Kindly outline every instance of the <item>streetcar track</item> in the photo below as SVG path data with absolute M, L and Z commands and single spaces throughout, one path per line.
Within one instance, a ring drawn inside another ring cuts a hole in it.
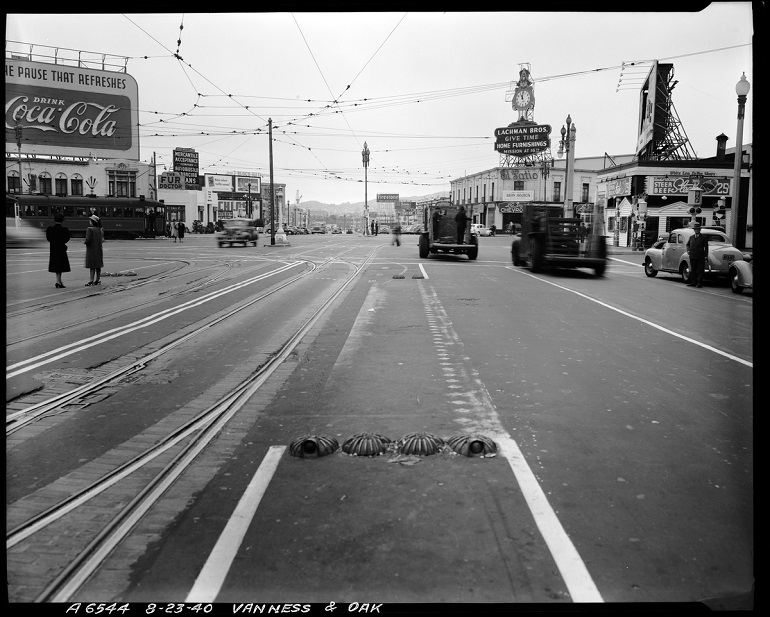
M 10 548 L 28 539 L 136 471 L 145 467 L 153 460 L 185 440 L 189 440 L 167 465 L 139 491 L 126 507 L 105 526 L 78 554 L 75 558 L 48 583 L 36 598 L 36 602 L 65 602 L 92 576 L 141 519 L 195 460 L 199 453 L 220 434 L 223 428 L 283 363 L 311 329 L 371 260 L 377 248 L 361 263 L 344 262 L 354 270 L 338 287 L 271 356 L 265 363 L 226 395 L 157 443 L 102 477 L 7 533 L 6 546 Z M 313 263 L 313 268 L 285 282 L 279 287 L 253 300 L 251 304 L 317 270 Z M 246 307 L 242 306 L 210 323 L 209 327 Z M 169 344 L 175 346 L 184 341 L 178 340 Z M 196 333 L 191 333 L 182 339 L 188 340 Z

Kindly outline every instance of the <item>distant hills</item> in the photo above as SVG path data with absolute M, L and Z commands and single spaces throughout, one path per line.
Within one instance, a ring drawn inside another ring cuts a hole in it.
M 299 202 L 302 209 L 310 209 L 312 215 L 313 210 L 325 211 L 329 214 L 339 215 L 342 214 L 359 214 L 363 213 L 364 205 L 364 201 L 351 203 L 347 202 L 340 204 L 328 204 L 313 200 Z M 415 196 L 412 197 L 400 196 L 400 201 L 415 201 L 440 197 L 447 196 L 447 191 L 441 191 L 429 195 Z M 376 194 L 368 201 L 370 210 L 377 210 Z

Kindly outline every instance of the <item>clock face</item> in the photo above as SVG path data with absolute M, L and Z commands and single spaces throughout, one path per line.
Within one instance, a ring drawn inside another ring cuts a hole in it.
M 523 90 L 516 93 L 514 100 L 515 106 L 522 109 L 528 107 L 531 102 L 531 96 L 530 92 L 526 90 Z

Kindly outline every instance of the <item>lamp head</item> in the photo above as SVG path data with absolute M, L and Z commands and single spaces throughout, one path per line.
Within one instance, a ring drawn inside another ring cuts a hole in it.
M 739 81 L 736 85 L 736 91 L 737 95 L 743 97 L 747 96 L 750 90 L 750 84 L 747 80 L 745 76 L 745 71 L 741 77 Z

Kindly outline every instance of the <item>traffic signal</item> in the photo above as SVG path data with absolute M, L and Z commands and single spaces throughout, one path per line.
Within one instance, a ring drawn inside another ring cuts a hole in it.
M 689 212 L 691 215 L 700 214 L 701 212 L 701 208 L 699 207 L 690 207 Z

